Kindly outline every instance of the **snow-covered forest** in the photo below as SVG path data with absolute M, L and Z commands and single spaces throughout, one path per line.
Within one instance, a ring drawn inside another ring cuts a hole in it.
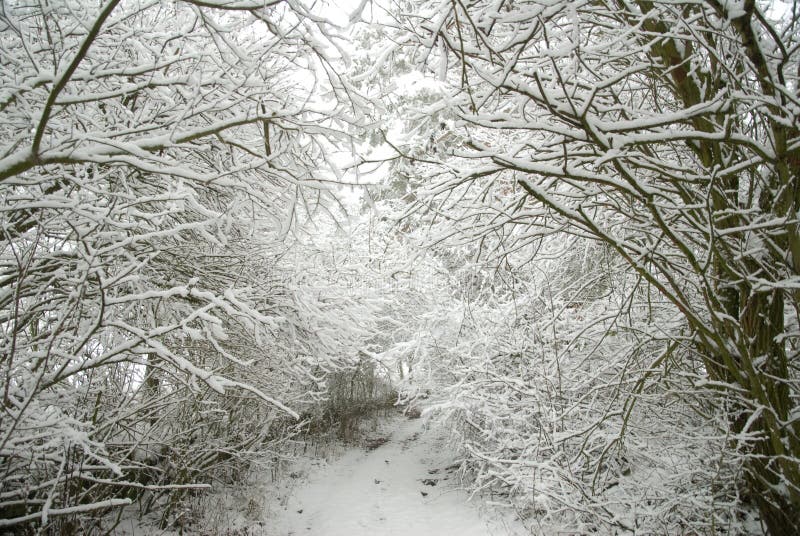
M 397 411 L 443 430 L 456 461 L 446 472 L 478 502 L 514 518 L 527 534 L 799 534 L 800 518 L 800 1 L 784 0 L 2 0 L 0 12 L 0 534 L 114 534 L 122 520 L 149 520 L 154 530 L 212 534 L 186 523 L 186 505 L 261 474 L 275 482 L 298 477 L 283 469 L 330 441 L 353 445 L 365 440 L 364 425 Z M 402 424 L 402 442 L 385 446 L 386 460 L 365 459 L 363 466 L 399 479 L 421 432 Z M 264 515 L 257 535 L 293 534 Z

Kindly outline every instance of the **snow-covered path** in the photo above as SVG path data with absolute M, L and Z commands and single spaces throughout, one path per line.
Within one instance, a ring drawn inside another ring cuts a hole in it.
M 329 465 L 313 472 L 307 481 L 299 485 L 288 499 L 280 519 L 273 519 L 273 529 L 284 535 L 335 536 L 505 536 L 506 530 L 483 519 L 473 503 L 466 502 L 466 494 L 453 485 L 451 473 L 446 468 L 452 464 L 453 457 L 442 434 L 424 430 L 422 420 L 398 419 L 388 442 L 369 452 L 354 448 Z

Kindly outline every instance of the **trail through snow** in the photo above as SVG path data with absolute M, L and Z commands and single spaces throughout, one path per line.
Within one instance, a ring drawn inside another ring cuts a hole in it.
M 300 483 L 288 499 L 281 514 L 269 521 L 276 535 L 297 536 L 503 536 L 510 534 L 508 525 L 496 519 L 490 520 L 478 511 L 476 504 L 467 501 L 467 494 L 457 487 L 457 478 L 452 474 L 453 454 L 448 448 L 445 434 L 437 429 L 426 430 L 421 419 L 404 419 L 395 420 L 396 425 L 386 443 L 370 451 L 351 449 L 331 464 L 313 471 L 305 482 Z

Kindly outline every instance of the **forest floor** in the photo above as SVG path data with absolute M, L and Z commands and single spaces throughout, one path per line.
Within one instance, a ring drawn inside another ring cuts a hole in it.
M 479 509 L 480 500 L 468 502 L 468 496 L 458 485 L 454 462 L 454 454 L 448 443 L 446 432 L 435 427 L 426 428 L 422 420 L 395 416 L 365 441 L 366 448 L 352 448 L 330 463 L 311 470 L 287 497 L 281 509 L 273 510 L 269 520 L 268 536 L 457 536 L 502 536 L 513 534 L 510 521 L 485 508 Z

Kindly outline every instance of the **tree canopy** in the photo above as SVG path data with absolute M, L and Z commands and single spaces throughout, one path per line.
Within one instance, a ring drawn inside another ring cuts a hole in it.
M 393 383 L 401 403 L 433 394 L 433 412 L 447 417 L 460 432 L 464 473 L 476 489 L 494 489 L 544 532 L 746 533 L 757 527 L 773 535 L 800 532 L 800 444 L 798 362 L 800 347 L 800 8 L 796 2 L 494 0 L 361 2 L 344 27 L 324 18 L 326 8 L 302 1 L 135 0 L 19 2 L 0 5 L 0 296 L 2 413 L 0 417 L 0 526 L 83 531 L 137 498 L 162 511 L 165 525 L 182 497 L 236 468 L 320 419 L 338 420 L 342 431 L 369 405 L 386 400 Z M 345 188 L 360 187 L 358 203 Z

